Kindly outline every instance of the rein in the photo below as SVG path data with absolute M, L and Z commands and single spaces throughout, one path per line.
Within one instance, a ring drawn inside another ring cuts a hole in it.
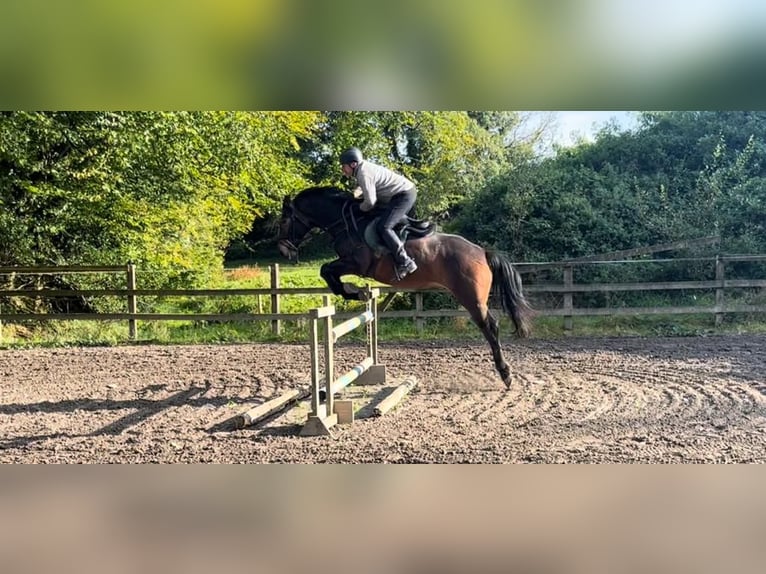
M 297 258 L 299 251 L 298 246 L 296 243 L 294 219 L 296 219 L 304 225 L 307 229 L 311 229 L 312 226 L 306 217 L 301 214 L 298 210 L 293 207 L 290 219 L 291 220 L 290 227 L 289 239 L 282 239 L 285 245 L 290 249 L 295 251 Z
M 344 204 L 341 210 L 342 222 L 344 223 L 346 231 L 351 235 L 351 231 L 349 227 L 349 223 L 353 227 L 353 231 L 356 237 L 361 240 L 362 238 L 358 225 L 358 219 L 353 216 L 353 203 L 350 199 L 344 203 Z
M 349 200 L 343 203 L 341 210 L 341 217 L 329 225 L 325 226 L 317 225 L 313 224 L 304 214 L 293 205 L 292 207 L 290 219 L 298 221 L 309 230 L 314 227 L 317 227 L 323 231 L 329 233 L 334 238 L 337 236 L 339 226 L 351 236 L 352 232 L 359 238 L 361 237 L 357 221 L 353 214 L 352 207 L 353 201 Z M 282 240 L 286 246 L 298 253 L 298 247 L 297 242 L 301 241 L 296 236 L 294 221 L 291 221 L 289 238 Z

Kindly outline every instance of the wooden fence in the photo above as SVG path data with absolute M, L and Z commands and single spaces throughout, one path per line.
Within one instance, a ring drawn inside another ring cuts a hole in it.
M 713 314 L 717 326 L 726 313 L 766 313 L 766 303 L 746 304 L 730 301 L 728 295 L 743 289 L 763 289 L 766 285 L 766 279 L 739 279 L 726 277 L 726 264 L 766 262 L 766 255 L 734 255 L 702 258 L 601 261 L 594 260 L 515 264 L 526 277 L 524 289 L 534 304 L 541 295 L 556 296 L 561 303 L 554 307 L 537 306 L 540 316 L 563 316 L 565 330 L 573 329 L 573 318 L 579 316 L 648 315 L 665 314 Z M 125 275 L 125 288 L 69 290 L 38 289 L 34 290 L 13 288 L 0 290 L 0 337 L 3 322 L 49 321 L 53 320 L 124 321 L 128 323 L 130 340 L 136 340 L 138 321 L 270 321 L 273 334 L 281 334 L 282 321 L 305 320 L 305 313 L 281 313 L 282 296 L 331 294 L 326 287 L 281 288 L 279 265 L 270 266 L 270 287 L 241 289 L 137 289 L 137 270 L 133 264 L 122 266 L 16 267 L 0 267 L 0 277 L 13 277 L 21 275 L 100 273 Z M 694 281 L 607 283 L 575 283 L 573 270 L 588 266 L 684 263 L 711 264 L 711 280 Z M 574 303 L 575 294 L 630 292 L 667 292 L 676 290 L 714 292 L 713 304 L 701 305 L 634 307 L 607 305 L 596 307 L 577 307 Z M 149 297 L 233 297 L 238 296 L 258 296 L 258 308 L 246 313 L 143 313 L 137 311 L 139 299 Z M 387 295 L 380 305 L 380 319 L 407 318 L 414 320 L 419 331 L 423 328 L 427 319 L 444 317 L 469 317 L 464 309 L 425 309 L 424 296 L 435 291 L 404 290 L 382 285 L 379 291 Z M 125 301 L 125 311 L 113 313 L 10 313 L 9 298 L 50 298 L 99 297 L 114 297 Z M 393 297 L 402 292 L 413 293 L 414 309 L 388 310 Z M 262 312 L 261 300 L 264 296 L 269 298 L 269 312 Z M 561 280 L 539 279 L 539 275 L 557 274 L 561 275 Z M 339 318 L 353 315 L 338 313 Z

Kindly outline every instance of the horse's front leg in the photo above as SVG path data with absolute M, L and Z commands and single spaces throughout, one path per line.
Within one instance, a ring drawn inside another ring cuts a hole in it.
M 348 262 L 338 259 L 323 265 L 320 269 L 320 274 L 334 294 L 342 296 L 345 300 L 362 300 L 362 294 L 357 286 L 347 283 L 342 282 L 340 277 L 344 275 L 357 273 L 356 269 L 351 266 Z

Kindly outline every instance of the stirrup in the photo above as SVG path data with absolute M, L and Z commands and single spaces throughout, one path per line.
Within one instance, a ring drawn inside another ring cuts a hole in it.
M 397 280 L 401 280 L 408 275 L 412 273 L 418 269 L 417 265 L 413 259 L 410 259 L 404 263 L 400 265 L 395 265 L 395 271 L 397 278 Z

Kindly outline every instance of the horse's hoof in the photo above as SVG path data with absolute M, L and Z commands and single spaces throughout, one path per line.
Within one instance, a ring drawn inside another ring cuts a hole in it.
M 356 286 L 352 284 L 347 283 L 343 283 L 343 291 L 342 296 L 347 300 L 364 301 L 363 292 Z
M 510 390 L 512 382 L 512 377 L 510 373 L 508 373 L 503 375 L 502 374 L 501 378 L 506 388 L 506 390 Z
M 512 382 L 512 376 L 510 367 L 506 366 L 500 370 L 500 375 L 502 380 L 505 385 L 507 390 L 511 390 L 510 389 Z

